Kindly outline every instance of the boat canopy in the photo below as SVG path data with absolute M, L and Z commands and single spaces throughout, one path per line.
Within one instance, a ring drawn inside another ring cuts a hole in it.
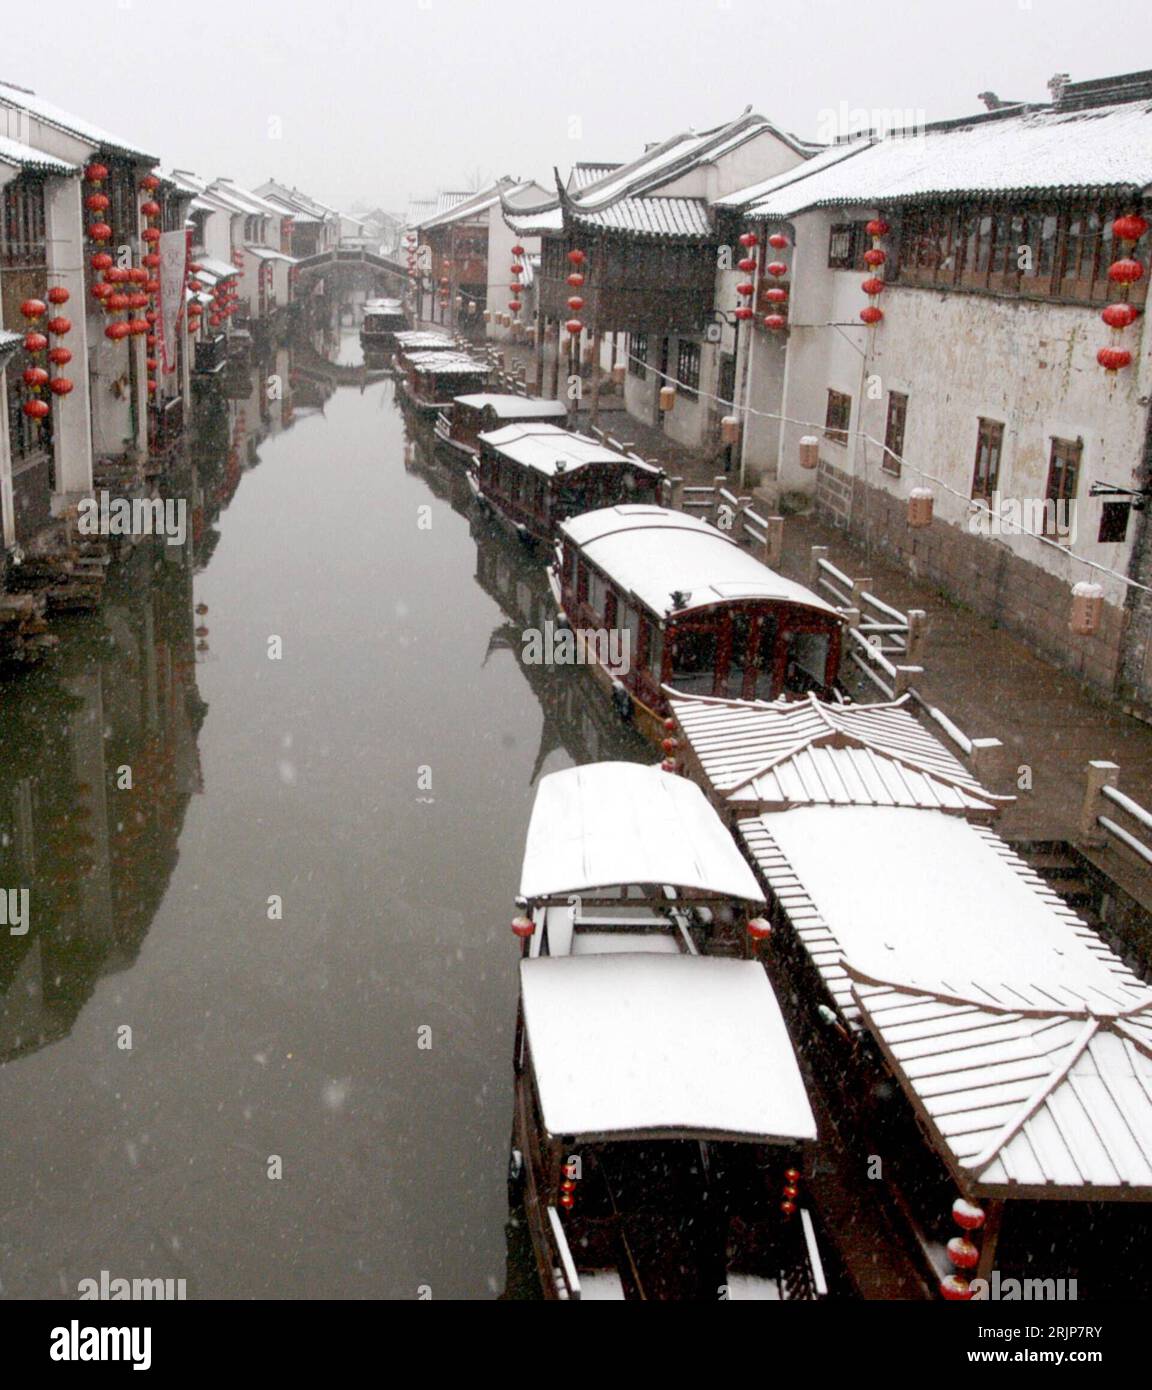
M 591 465 L 622 465 L 657 477 L 662 476 L 662 470 L 655 466 L 630 458 L 586 436 L 571 432 L 545 422 L 529 424 L 511 424 L 478 436 L 481 441 L 515 463 L 550 477 Z
M 454 348 L 453 340 L 446 335 L 426 330 L 402 330 L 393 336 L 398 347 L 406 352 L 449 350 Z
M 589 512 L 565 520 L 559 529 L 607 576 L 626 593 L 631 593 L 653 613 L 682 612 L 727 602 L 761 599 L 793 604 L 838 617 L 838 611 L 806 587 L 774 572 L 712 525 L 700 519 L 655 505 L 625 504 Z M 682 601 L 674 603 L 673 593 Z
M 487 375 L 489 368 L 485 363 L 460 354 L 444 352 L 407 352 L 406 357 L 407 364 L 416 372 L 423 375 L 470 375 L 474 374 Z
M 378 298 L 366 300 L 364 306 L 364 314 L 403 313 L 403 305 L 399 299 Z
M 668 886 L 710 897 L 735 898 L 762 906 L 765 900 L 754 876 L 714 809 L 696 784 L 652 766 L 626 762 L 600 762 L 551 773 L 540 780 L 530 821 L 521 876 L 520 896 L 535 903 L 603 889 L 640 885 Z
M 1152 990 L 990 830 L 941 811 L 885 807 L 811 806 L 741 819 L 738 829 L 769 882 L 788 892 L 788 913 L 845 1016 L 869 1030 L 963 1190 L 972 1196 L 1152 1200 Z
M 816 1139 L 816 1126 L 792 1045 L 770 982 L 760 962 L 721 958 L 641 954 L 525 958 L 520 965 L 524 1017 L 544 1126 L 550 1135 L 589 1141 L 625 1137 L 733 1138 L 753 1142 L 798 1142 Z
M 480 393 L 456 397 L 456 403 L 475 410 L 490 410 L 496 419 L 506 418 L 519 420 L 536 419 L 565 419 L 567 414 L 567 407 L 561 401 L 524 397 L 511 394 L 491 393 Z

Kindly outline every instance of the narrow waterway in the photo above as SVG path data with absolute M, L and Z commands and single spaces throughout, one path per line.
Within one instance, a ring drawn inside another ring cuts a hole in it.
M 648 750 L 616 724 L 582 672 L 522 666 L 521 631 L 548 614 L 540 568 L 469 516 L 464 479 L 407 430 L 389 379 L 374 373 L 325 374 L 319 354 L 281 350 L 204 407 L 177 490 L 190 501 L 193 534 L 183 548 L 148 541 L 114 571 L 102 613 L 75 621 L 47 667 L 4 683 L 0 713 L 0 836 L 5 886 L 31 884 L 29 930 L 0 938 L 0 1297 L 73 1296 L 85 1277 L 185 1278 L 188 1297 L 499 1297 L 509 1284 L 506 1185 L 517 952 L 508 928 L 535 779 L 587 757 L 651 757 Z M 350 367 L 361 359 L 353 332 L 327 342 L 329 357 Z M 512 1268 L 512 1291 L 529 1284 Z

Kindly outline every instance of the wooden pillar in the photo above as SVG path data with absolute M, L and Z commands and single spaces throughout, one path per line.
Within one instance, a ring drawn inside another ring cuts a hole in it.
M 781 561 L 784 525 L 784 518 L 779 515 L 766 518 L 763 562 L 774 570 L 778 569 Z
M 592 401 L 591 418 L 594 424 L 598 421 L 601 370 L 600 357 L 602 346 L 602 338 L 599 328 L 595 327 L 593 334 L 593 358 Z
M 537 397 L 542 397 L 544 389 L 544 319 L 542 314 L 538 312 L 536 316 L 534 339 L 535 363 L 535 391 Z
M 553 399 L 560 400 L 560 379 L 562 360 L 564 331 L 562 323 L 557 320 L 557 332 L 555 348 L 555 359 L 553 364 L 552 383 L 552 390 L 551 395 Z
M 990 1283 L 996 1256 L 1003 1215 L 1004 1204 L 1003 1200 L 984 1200 L 980 1204 L 985 1212 L 985 1222 L 979 1233 L 980 1237 L 980 1255 L 976 1270 L 975 1277 Z

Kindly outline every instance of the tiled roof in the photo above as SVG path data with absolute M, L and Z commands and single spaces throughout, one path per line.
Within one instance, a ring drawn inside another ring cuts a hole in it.
M 23 169 L 30 169 L 53 174 L 68 175 L 77 172 L 79 166 L 74 165 L 8 137 L 0 136 L 0 163 Z
M 570 208 L 573 220 L 581 224 L 651 236 L 705 238 L 712 234 L 707 203 L 702 199 L 678 197 L 650 197 L 646 198 L 623 198 L 593 212 L 585 212 L 575 207 Z
M 155 157 L 119 136 L 108 132 L 83 118 L 79 117 L 31 93 L 0 81 L 0 104 L 7 104 L 26 111 L 48 124 L 75 136 L 93 146 L 155 162 Z

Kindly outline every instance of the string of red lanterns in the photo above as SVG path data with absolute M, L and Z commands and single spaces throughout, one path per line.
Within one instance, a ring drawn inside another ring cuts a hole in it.
M 160 179 L 151 173 L 141 177 L 139 188 L 145 196 L 140 206 L 140 211 L 147 223 L 141 233 L 143 244 L 142 260 L 145 273 L 143 280 L 143 293 L 133 296 L 137 308 L 145 308 L 144 321 L 147 326 L 147 353 L 146 357 L 147 391 L 150 399 L 155 398 L 159 387 L 155 373 L 159 364 L 154 354 L 156 339 L 154 329 L 156 320 L 155 297 L 160 288 L 159 278 L 147 272 L 158 269 L 160 258 L 156 248 L 162 234 L 157 222 L 161 214 L 161 205 L 153 196 L 160 185 Z
M 567 284 L 575 292 L 567 299 L 567 307 L 574 316 L 566 322 L 565 327 L 573 342 L 573 351 L 575 342 L 583 330 L 583 322 L 575 316 L 584 308 L 585 301 L 578 291 L 585 286 L 585 275 L 584 268 L 586 261 L 586 256 L 583 250 L 576 248 L 567 251 L 567 260 L 572 268 L 567 277 Z
M 518 243 L 511 248 L 514 260 L 510 270 L 512 281 L 510 288 L 512 298 L 508 302 L 508 309 L 517 316 L 522 308 L 522 287 L 520 280 L 524 272 L 523 258 L 525 254 L 525 248 Z
M 764 317 L 763 324 L 769 331 L 779 332 L 785 329 L 787 324 L 785 309 L 787 301 L 787 291 L 781 286 L 776 286 L 766 291 L 766 297 L 777 307 Z M 790 244 L 786 235 L 777 232 L 768 236 L 767 245 L 775 251 L 781 252 L 787 249 Z M 778 279 L 783 277 L 787 272 L 788 267 L 783 261 L 775 260 L 766 267 L 769 274 Z
M 862 289 L 869 299 L 869 304 L 860 311 L 860 319 L 868 326 L 875 326 L 883 320 L 884 312 L 878 305 L 877 300 L 886 287 L 882 272 L 888 256 L 880 242 L 890 231 L 890 224 L 881 217 L 866 222 L 865 230 L 873 244 L 864 253 L 863 259 L 872 273 L 862 283 Z
M 1138 214 L 1132 213 L 1117 217 L 1112 224 L 1113 235 L 1120 253 L 1119 258 L 1109 266 L 1108 279 L 1117 286 L 1118 298 L 1101 312 L 1101 318 L 1112 331 L 1112 345 L 1100 348 L 1097 354 L 1097 361 L 1110 375 L 1132 364 L 1132 354 L 1122 343 L 1122 333 L 1138 318 L 1139 310 L 1130 301 L 1131 287 L 1143 277 L 1145 267 L 1135 255 L 1136 245 L 1146 233 L 1149 225 L 1146 219 Z
M 970 1301 L 975 1295 L 966 1273 L 978 1266 L 981 1251 L 970 1236 L 984 1225 L 985 1213 L 982 1208 L 962 1198 L 957 1198 L 952 1207 L 952 1218 L 962 1234 L 949 1239 L 946 1248 L 948 1257 L 958 1272 L 946 1275 L 940 1282 L 939 1288 L 944 1299 L 948 1301 Z
M 759 265 L 754 252 L 760 240 L 755 232 L 747 231 L 739 236 L 739 243 L 744 250 L 744 256 L 737 262 L 737 268 L 747 276 L 754 277 Z M 734 312 L 734 317 L 740 322 L 752 320 L 755 312 L 751 302 L 756 287 L 753 277 L 740 282 L 735 288 L 740 301 Z

